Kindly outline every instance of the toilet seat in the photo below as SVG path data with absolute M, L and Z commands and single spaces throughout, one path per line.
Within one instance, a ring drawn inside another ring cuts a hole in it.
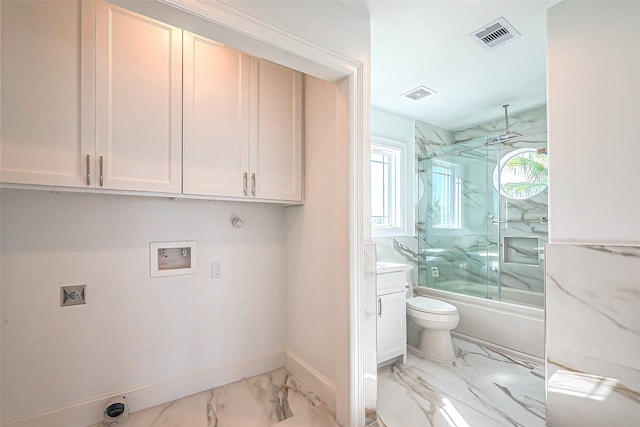
M 407 299 L 406 303 L 408 308 L 425 313 L 448 315 L 457 314 L 457 308 L 454 306 L 444 301 L 426 297 L 419 296 Z

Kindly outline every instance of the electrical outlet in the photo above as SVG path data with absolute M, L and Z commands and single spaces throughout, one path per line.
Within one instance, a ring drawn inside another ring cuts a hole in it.
M 439 277 L 439 272 L 438 267 L 431 267 L 431 276 L 434 277 Z
M 64 286 L 60 288 L 60 306 L 62 307 L 76 305 L 86 304 L 86 285 L 75 285 L 71 286 Z
M 219 260 L 215 262 L 211 262 L 211 278 L 218 278 L 222 277 L 222 273 L 221 268 L 222 264 Z

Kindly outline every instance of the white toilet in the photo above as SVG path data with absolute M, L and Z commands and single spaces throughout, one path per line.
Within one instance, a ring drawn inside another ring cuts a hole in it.
M 419 332 L 419 336 L 416 343 L 411 343 L 411 334 L 409 337 L 409 345 L 413 344 L 424 356 L 430 359 L 438 361 L 454 361 L 455 355 L 450 331 L 458 325 L 460 318 L 456 307 L 444 301 L 421 296 L 418 296 L 407 299 L 406 303 L 408 327 Z

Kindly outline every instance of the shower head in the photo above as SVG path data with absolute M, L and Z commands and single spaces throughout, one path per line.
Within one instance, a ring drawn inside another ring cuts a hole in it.
M 505 116 L 505 133 L 491 138 L 488 142 L 489 144 L 508 140 L 522 136 L 522 135 L 516 132 L 510 132 L 509 127 L 508 110 L 509 104 L 503 105 Z
M 502 141 L 510 139 L 517 137 L 522 136 L 522 135 L 516 132 L 510 132 L 509 128 L 509 124 L 508 111 L 509 104 L 504 104 L 506 105 L 503 105 L 505 117 L 505 133 L 495 138 L 494 140 L 498 141 Z

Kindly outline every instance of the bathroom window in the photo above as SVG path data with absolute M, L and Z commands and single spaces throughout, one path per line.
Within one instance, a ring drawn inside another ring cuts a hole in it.
M 432 164 L 432 195 L 431 200 L 432 222 L 432 227 L 442 229 L 461 229 L 462 184 L 462 180 L 458 173 L 458 168 L 456 165 L 434 160 Z
M 509 152 L 503 156 L 493 173 L 493 179 L 494 187 L 499 190 L 502 195 L 511 199 L 527 199 L 535 196 L 546 190 L 548 183 L 548 159 L 545 150 L 540 151 L 534 148 L 523 148 Z
M 410 192 L 407 187 L 408 177 L 408 163 L 407 148 L 405 144 L 380 138 L 373 137 L 371 145 L 371 213 L 372 235 L 377 236 L 395 236 L 408 234 L 410 220 L 408 207 L 410 202 L 407 197 Z

